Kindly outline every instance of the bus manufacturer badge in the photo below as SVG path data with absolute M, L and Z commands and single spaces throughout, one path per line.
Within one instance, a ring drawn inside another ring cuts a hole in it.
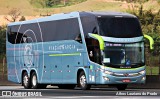
M 127 77 L 127 76 L 130 74 L 126 73 L 123 75 Z

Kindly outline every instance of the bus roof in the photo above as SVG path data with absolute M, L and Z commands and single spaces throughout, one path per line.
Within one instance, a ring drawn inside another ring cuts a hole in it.
M 104 12 L 106 11 L 101 12 L 103 11 L 98 12 L 93 11 L 89 12 L 80 12 L 81 15 L 90 14 L 91 14 L 97 17 L 99 16 L 103 16 L 110 17 L 108 16 L 114 17 L 118 16 L 125 17 L 131 17 L 135 18 L 136 16 L 133 15 L 128 13 L 120 12 L 112 12 L 108 11 Z
M 9 23 L 8 26 L 18 25 L 27 24 L 35 23 L 40 22 L 44 22 L 58 20 L 73 18 L 78 18 L 80 15 L 80 17 L 87 16 L 93 16 L 97 17 L 101 16 L 112 17 L 130 17 L 135 18 L 137 17 L 131 14 L 120 12 L 91 12 L 93 11 L 87 12 L 83 11 L 81 12 L 74 12 L 66 13 L 54 14 L 50 16 L 39 18 L 30 20 L 17 22 Z

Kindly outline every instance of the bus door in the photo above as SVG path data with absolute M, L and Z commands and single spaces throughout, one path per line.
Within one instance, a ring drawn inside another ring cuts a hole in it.
M 91 62 L 88 64 L 90 65 L 89 72 L 89 82 L 92 83 L 96 83 L 97 80 L 96 79 L 97 73 L 96 75 L 97 65 L 100 64 L 101 64 L 101 60 L 100 49 L 98 40 L 91 38 L 87 38 L 86 41 L 88 53 L 89 58 Z

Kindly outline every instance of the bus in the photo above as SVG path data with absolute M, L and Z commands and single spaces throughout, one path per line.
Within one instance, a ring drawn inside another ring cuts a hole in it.
M 144 47 L 144 38 L 149 39 L 150 43 L 150 48 L 153 49 L 153 39 L 147 35 L 143 35 L 138 18 L 131 14 L 119 12 L 75 12 L 55 14 L 50 16 L 24 21 L 19 22 L 15 22 L 8 24 L 6 35 L 6 52 L 7 60 L 8 76 L 8 80 L 13 82 L 22 84 L 23 87 L 27 89 L 31 88 L 35 89 L 40 88 L 46 88 L 47 85 L 53 85 L 57 86 L 62 89 L 73 89 L 77 86 L 84 90 L 90 89 L 92 85 L 107 85 L 116 87 L 119 90 L 125 90 L 128 84 L 134 83 L 135 84 L 144 84 L 146 79 Z

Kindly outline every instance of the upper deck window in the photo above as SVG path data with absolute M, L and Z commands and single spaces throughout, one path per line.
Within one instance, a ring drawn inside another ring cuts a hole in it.
M 99 31 L 100 35 L 110 37 L 122 38 L 126 38 L 137 37 L 142 36 L 142 33 L 141 28 L 139 22 L 137 18 L 130 18 L 126 17 L 128 18 L 122 17 L 98 17 L 97 19 L 99 27 Z
M 39 25 L 37 22 L 33 23 L 23 24 L 17 25 L 13 25 L 8 27 L 8 41 L 13 44 L 26 43 L 43 42 L 57 41 L 66 40 L 75 40 L 81 43 L 82 43 L 82 41 L 80 33 L 79 23 L 77 18 L 70 18 L 72 19 L 55 20 L 40 22 L 39 21 Z

